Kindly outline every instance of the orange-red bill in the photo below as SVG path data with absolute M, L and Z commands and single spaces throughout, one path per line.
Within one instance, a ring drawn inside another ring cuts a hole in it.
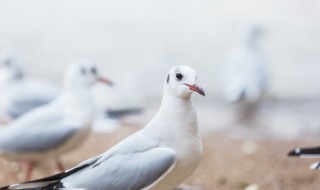
M 196 85 L 184 84 L 189 87 L 189 89 L 198 93 L 204 96 L 205 96 L 205 94 L 204 90 L 200 87 Z
M 113 85 L 113 82 L 108 79 L 101 77 L 97 77 L 97 79 L 99 82 L 107 84 L 111 86 Z

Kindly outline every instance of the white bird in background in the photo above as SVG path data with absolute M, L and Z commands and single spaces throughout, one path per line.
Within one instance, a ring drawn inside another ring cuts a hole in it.
M 6 50 L 0 56 L 0 91 L 1 89 L 0 98 L 0 122 L 7 123 L 19 117 L 25 113 L 37 107 L 41 106 L 50 102 L 59 96 L 62 90 L 55 86 L 42 80 L 37 80 L 29 77 L 24 73 L 21 61 L 12 51 Z M 116 123 L 120 123 L 124 117 L 140 114 L 143 110 L 140 108 L 114 108 L 104 107 L 97 111 L 99 112 L 94 123 L 100 123 L 103 121 L 116 121 Z M 104 132 L 104 128 L 97 130 L 100 132 Z M 105 124 L 105 122 L 101 123 Z
M 26 179 L 30 179 L 35 162 L 50 158 L 55 158 L 58 169 L 64 170 L 62 165 L 58 158 L 61 154 L 66 153 L 79 146 L 80 143 L 83 142 L 90 132 L 90 127 L 95 113 L 95 109 L 91 93 L 90 88 L 97 80 L 108 84 L 112 84 L 109 80 L 99 77 L 95 66 L 88 61 L 83 60 L 79 60 L 67 70 L 64 80 L 64 90 L 62 94 L 50 103 L 34 109 L 15 120 L 6 127 L 2 128 L 0 132 L 0 156 L 13 161 L 24 162 L 28 163 Z
M 288 153 L 288 156 L 291 156 L 305 158 L 320 158 L 320 147 L 310 147 L 308 148 L 297 148 L 293 150 Z M 316 170 L 320 169 L 320 162 L 313 163 L 315 164 L 310 165 L 310 169 L 312 169 Z
M 242 110 L 241 110 L 245 115 L 249 114 L 250 116 L 252 110 L 257 104 L 261 98 L 266 89 L 267 85 L 267 72 L 265 66 L 265 61 L 262 55 L 258 46 L 258 41 L 261 31 L 262 30 L 255 25 L 251 25 L 247 27 L 246 26 L 245 31 L 242 35 L 240 40 L 230 56 L 225 66 L 224 81 L 225 82 L 224 97 L 227 102 L 234 103 L 239 103 L 246 107 Z
M 144 128 L 125 139 L 104 153 L 98 156 L 85 161 L 73 168 L 62 173 L 46 178 L 30 182 L 8 186 L 1 189 L 48 189 L 75 189 L 98 190 L 130 190 L 137 189 L 160 190 L 170 190 L 174 189 L 186 180 L 194 171 L 197 167 L 200 161 L 202 153 L 202 144 L 198 129 L 197 115 L 191 100 L 192 92 L 197 92 L 202 95 L 205 95 L 203 90 L 196 84 L 197 74 L 193 69 L 187 66 L 180 65 L 173 68 L 168 72 L 164 86 L 164 92 L 162 102 L 159 110 L 155 117 Z
M 24 72 L 22 67 L 21 62 L 17 56 L 8 50 L 3 52 L 0 58 L 0 115 L 3 121 L 3 122 L 7 122 L 18 117 L 32 109 L 37 107 L 48 103 L 54 99 L 59 95 L 61 91 L 56 87 L 50 84 L 43 81 L 32 79 L 26 76 Z

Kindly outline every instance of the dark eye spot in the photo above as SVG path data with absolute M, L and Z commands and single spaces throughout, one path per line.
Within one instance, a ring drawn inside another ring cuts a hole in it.
M 11 60 L 7 59 L 9 60 L 5 60 L 4 64 L 5 66 L 10 67 L 11 65 Z
M 167 83 L 168 84 L 170 80 L 170 75 L 168 73 L 166 81 Z
M 86 73 L 86 69 L 85 68 L 81 68 L 81 72 L 84 76 Z
M 92 67 L 91 70 L 92 74 L 96 75 L 97 73 L 97 69 L 94 67 Z
M 176 78 L 178 81 L 182 80 L 183 76 L 181 73 L 176 73 Z

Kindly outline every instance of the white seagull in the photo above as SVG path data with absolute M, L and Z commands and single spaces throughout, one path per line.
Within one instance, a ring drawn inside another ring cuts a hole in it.
M 148 123 L 146 127 L 125 139 L 104 153 L 98 156 L 85 161 L 73 168 L 62 173 L 42 179 L 24 183 L 9 186 L 1 189 L 48 189 L 46 190 L 59 189 L 108 190 L 136 190 L 140 189 L 157 190 L 173 190 L 187 179 L 194 171 L 197 167 L 200 161 L 202 153 L 202 144 L 198 129 L 197 115 L 190 97 L 194 91 L 202 95 L 206 95 L 203 90 L 196 84 L 197 74 L 193 69 L 187 66 L 180 65 L 171 69 L 168 73 L 165 82 L 162 102 L 159 110 L 155 117 Z
M 248 119 L 252 116 L 260 101 L 267 88 L 267 72 L 265 66 L 265 60 L 261 53 L 258 45 L 258 41 L 261 31 L 261 29 L 255 25 L 251 25 L 247 27 L 242 35 L 238 44 L 234 49 L 225 65 L 224 71 L 224 98 L 227 102 L 232 103 L 236 103 L 239 113 L 237 113 L 239 116 L 238 120 Z
M 0 156 L 13 161 L 24 162 L 28 163 L 28 167 L 26 179 L 30 180 L 34 164 L 39 161 L 50 158 L 55 158 L 58 169 L 64 170 L 62 165 L 58 158 L 62 154 L 70 151 L 79 146 L 80 143 L 83 142 L 90 132 L 90 127 L 95 113 L 95 109 L 90 90 L 90 88 L 96 81 L 100 81 L 111 84 L 111 82 L 98 76 L 96 67 L 88 61 L 83 60 L 79 60 L 67 70 L 64 80 L 64 91 L 60 96 L 50 103 L 32 110 L 15 120 L 6 127 L 0 129 Z
M 2 53 L 0 59 L 0 114 L 3 120 L 7 122 L 20 116 L 25 113 L 34 108 L 48 103 L 54 99 L 59 95 L 61 91 L 56 87 L 50 84 L 40 80 L 36 80 L 26 76 L 23 70 L 20 59 L 12 52 L 7 50 Z
M 225 99 L 229 102 L 237 102 L 242 100 L 249 102 L 256 102 L 260 98 L 264 91 L 266 87 L 267 81 L 267 75 L 265 67 L 265 61 L 263 57 L 257 44 L 261 29 L 254 25 L 251 25 L 246 28 L 244 33 L 241 37 L 239 44 L 235 48 L 230 56 L 225 68 L 225 86 L 224 95 Z
M 291 156 L 305 158 L 320 158 L 320 147 L 309 147 L 307 148 L 297 148 L 293 150 L 288 153 L 288 156 Z M 315 164 L 310 165 L 310 169 L 311 169 L 315 170 L 320 169 L 320 162 L 313 163 Z

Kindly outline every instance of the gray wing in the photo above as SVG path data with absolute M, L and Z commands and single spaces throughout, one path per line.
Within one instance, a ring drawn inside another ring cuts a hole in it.
M 25 113 L 35 108 L 46 104 L 53 100 L 51 99 L 46 100 L 44 99 L 39 99 L 34 98 L 30 99 L 25 99 L 14 102 L 13 101 L 7 111 L 9 115 L 13 118 L 15 118 L 19 117 Z
M 32 109 L 48 103 L 57 98 L 60 93 L 60 90 L 54 87 L 43 82 L 29 79 L 29 80 L 26 79 L 10 87 L 6 92 L 7 101 L 9 102 L 9 107 L 8 105 L 7 111 L 12 117 L 16 118 L 28 111 Z
M 94 164 L 65 178 L 61 182 L 65 188 L 70 188 L 92 189 L 99 190 L 136 190 L 148 187 L 152 184 L 174 166 L 176 155 L 173 150 L 166 148 L 154 148 L 141 152 L 131 153 L 127 154 L 113 155 L 99 164 Z
M 75 123 L 63 121 L 55 120 L 57 121 L 53 121 L 46 123 L 42 122 L 38 124 L 43 126 L 35 127 L 32 126 L 28 127 L 9 127 L 3 131 L 1 135 L 0 142 L 0 151 L 7 152 L 37 152 L 46 151 L 57 147 L 67 141 L 70 137 L 76 133 L 78 128 Z

